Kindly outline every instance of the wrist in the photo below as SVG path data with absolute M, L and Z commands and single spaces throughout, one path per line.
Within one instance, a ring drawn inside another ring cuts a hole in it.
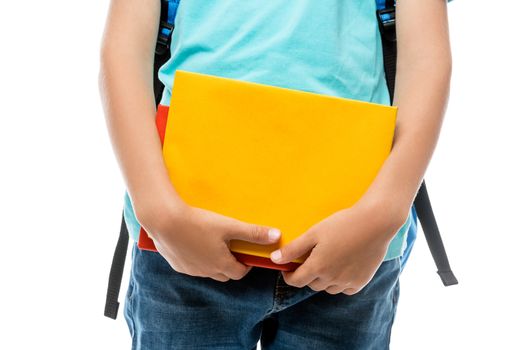
M 172 227 L 175 222 L 186 215 L 185 214 L 190 208 L 175 192 L 168 191 L 156 192 L 152 191 L 138 197 L 136 201 L 135 210 L 137 219 L 140 223 L 154 238 L 157 232 L 163 232 L 167 227 Z
M 386 233 L 386 238 L 391 239 L 406 221 L 408 217 L 411 206 L 404 205 L 399 201 L 395 200 L 395 196 L 364 196 L 355 204 L 360 207 L 371 215 L 372 219 L 382 228 L 380 231 Z

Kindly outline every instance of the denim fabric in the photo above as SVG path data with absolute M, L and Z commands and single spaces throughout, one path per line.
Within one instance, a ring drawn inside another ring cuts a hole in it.
M 323 291 L 315 291 L 308 287 L 298 288 L 286 284 L 280 272 L 276 270 L 254 267 L 243 279 L 221 282 L 208 278 L 192 276 L 174 271 L 159 253 L 140 250 L 133 244 L 131 278 L 126 296 L 124 313 L 132 338 L 132 348 L 144 350 L 157 349 L 255 349 L 260 339 L 262 349 L 356 349 L 360 350 L 389 349 L 390 334 L 395 315 L 399 295 L 400 257 L 382 262 L 372 280 L 357 294 L 350 296 L 342 293 L 333 295 Z

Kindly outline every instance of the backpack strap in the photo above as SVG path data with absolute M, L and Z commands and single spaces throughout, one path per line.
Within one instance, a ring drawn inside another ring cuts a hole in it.
M 157 107 L 160 102 L 164 86 L 158 79 L 158 69 L 170 58 L 170 46 L 171 38 L 174 28 L 174 22 L 180 0 L 161 0 L 161 13 L 154 62 L 154 90 L 156 105 Z M 119 306 L 118 300 L 129 241 L 129 235 L 125 221 L 124 212 L 122 212 L 121 226 L 118 240 L 115 248 L 109 276 L 104 313 L 105 316 L 113 319 L 117 318 Z
M 118 240 L 115 249 L 111 266 L 106 296 L 106 300 L 104 312 L 104 316 L 114 319 L 116 319 L 119 307 L 118 297 L 120 292 L 121 284 L 125 263 L 128 245 L 129 236 L 124 217 L 122 213 L 122 218 L 120 232 Z
M 444 286 L 448 286 L 458 284 L 458 281 L 451 269 L 435 217 L 431 205 L 425 182 L 423 181 L 415 198 L 414 203 L 418 218 L 423 229 L 427 243 L 434 260 L 437 267 L 437 272 L 441 279 Z
M 180 0 L 161 0 L 161 12 L 155 55 L 153 76 L 155 101 L 157 106 L 160 102 L 163 92 L 164 86 L 158 78 L 158 72 L 161 66 L 165 64 L 171 55 L 170 50 L 171 39 L 174 28 L 174 24 L 178 7 Z
M 451 269 L 437 223 L 432 208 L 424 179 L 414 200 L 414 206 L 419 220 L 425 235 L 427 243 L 434 260 L 437 267 L 437 272 L 445 287 L 459 283 Z M 397 52 L 395 18 L 395 0 L 377 0 L 377 19 L 381 35 L 383 51 L 385 74 L 390 97 L 390 103 L 393 103 L 396 70 Z M 408 235 L 408 247 L 405 251 L 409 251 L 414 242 L 414 237 Z

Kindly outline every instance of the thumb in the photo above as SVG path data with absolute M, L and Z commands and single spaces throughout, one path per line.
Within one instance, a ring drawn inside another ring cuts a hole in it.
M 311 251 L 317 243 L 314 237 L 314 235 L 306 232 L 286 245 L 275 251 L 271 253 L 271 260 L 276 263 L 282 264 L 288 263 L 294 260 Z
M 228 239 L 237 239 L 259 244 L 272 244 L 277 242 L 281 238 L 281 233 L 279 229 L 248 223 L 239 223 L 227 236 Z

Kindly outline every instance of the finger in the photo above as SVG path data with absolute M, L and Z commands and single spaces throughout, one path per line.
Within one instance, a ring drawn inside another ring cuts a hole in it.
M 242 266 L 243 267 L 240 267 L 236 266 L 236 267 L 228 269 L 227 271 L 224 271 L 224 274 L 233 280 L 237 281 L 243 278 L 249 271 L 249 270 L 245 265 L 241 264 L 238 264 Z
M 312 233 L 306 232 L 300 236 L 284 246 L 279 249 L 272 252 L 270 257 L 272 261 L 279 264 L 283 264 L 288 263 L 310 252 L 312 248 L 316 245 L 316 239 Z
M 309 267 L 310 264 L 304 263 L 298 267 L 295 271 L 291 271 L 289 272 L 283 271 L 282 274 L 286 283 L 293 286 L 301 288 L 309 284 L 313 281 L 318 277 L 313 273 Z
M 313 282 L 308 283 L 308 285 L 312 290 L 317 291 L 322 291 L 326 289 L 328 285 L 323 281 L 319 278 L 317 278 L 312 281 Z
M 341 293 L 349 287 L 345 286 L 335 285 L 331 285 L 326 288 L 325 289 L 326 292 L 333 295 Z
M 353 295 L 357 293 L 357 290 L 354 288 L 353 288 L 349 287 L 351 288 L 346 288 L 343 292 L 344 294 L 349 295 Z
M 217 281 L 221 282 L 225 282 L 229 281 L 230 278 L 227 276 L 221 273 L 217 273 L 210 277 L 211 278 Z
M 236 259 L 232 254 L 230 254 L 230 258 L 228 258 L 228 263 L 227 261 L 226 267 L 222 273 L 234 280 L 238 280 L 242 278 L 248 273 L 250 268 L 237 260 Z
M 237 221 L 226 233 L 226 240 L 235 239 L 242 240 L 258 244 L 272 244 L 278 242 L 281 236 L 281 233 L 279 229 L 255 224 L 247 223 L 241 221 Z

